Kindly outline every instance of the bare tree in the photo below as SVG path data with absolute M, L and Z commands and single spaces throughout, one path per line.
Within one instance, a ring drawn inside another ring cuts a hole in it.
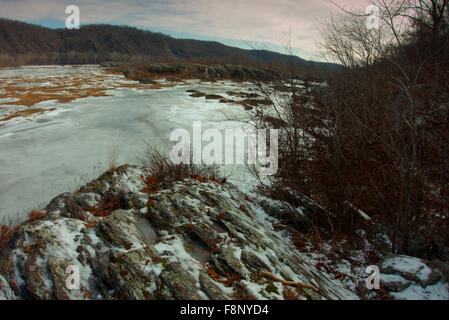
M 432 16 L 434 12 L 441 13 L 441 19 L 445 20 L 446 0 L 430 2 L 413 6 L 409 0 L 377 0 L 373 2 L 379 7 L 379 29 L 366 29 L 366 13 L 343 10 L 346 15 L 333 18 L 322 27 L 322 46 L 329 60 L 339 62 L 345 68 L 329 76 L 326 85 L 310 87 L 307 83 L 298 84 L 290 78 L 285 82 L 287 90 L 276 89 L 267 95 L 273 102 L 273 110 L 280 122 L 281 135 L 279 146 L 279 170 L 274 182 L 283 187 L 289 187 L 311 197 L 326 209 L 329 226 L 333 234 L 352 232 L 356 226 L 358 208 L 371 215 L 385 218 L 391 226 L 395 251 L 405 251 L 410 237 L 421 232 L 424 224 L 427 236 L 431 237 L 436 225 L 434 210 L 449 215 L 447 211 L 449 196 L 443 191 L 448 189 L 448 178 L 448 115 L 440 105 L 447 103 L 448 63 L 433 50 L 425 51 L 427 41 L 434 41 L 431 32 L 425 33 L 421 40 L 418 21 L 423 21 L 429 31 L 439 24 L 438 49 L 445 50 L 444 40 L 449 31 Z

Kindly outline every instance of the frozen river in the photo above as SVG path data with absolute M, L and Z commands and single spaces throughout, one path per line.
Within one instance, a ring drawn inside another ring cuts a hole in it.
M 153 89 L 125 80 L 122 76 L 105 73 L 103 69 L 95 66 L 76 67 L 64 66 L 43 66 L 0 69 L 0 95 L 0 119 L 15 112 L 32 108 L 40 108 L 48 111 L 25 116 L 19 116 L 0 123 L 0 220 L 5 217 L 23 219 L 29 210 L 42 208 L 50 200 L 62 192 L 73 191 L 82 184 L 96 177 L 111 164 L 112 159 L 117 158 L 116 164 L 130 163 L 137 164 L 145 142 L 162 146 L 167 144 L 172 130 L 179 128 L 191 129 L 193 121 L 202 121 L 202 128 L 224 128 L 242 126 L 249 114 L 241 106 L 221 103 L 217 100 L 190 97 L 186 91 L 190 89 L 227 96 L 226 91 L 245 91 L 252 86 L 247 83 L 233 83 L 228 81 L 209 83 L 196 80 L 158 89 Z M 59 102 L 55 99 L 43 101 L 30 107 L 22 106 L 16 97 L 33 89 L 33 94 L 45 93 L 50 87 L 52 94 L 69 95 L 75 85 L 86 91 L 101 86 L 107 95 L 81 98 L 68 102 Z M 247 178 L 239 172 L 231 177 L 241 181 Z M 226 120 L 230 117 L 242 118 L 242 122 Z M 18 91 L 12 95 L 11 87 Z

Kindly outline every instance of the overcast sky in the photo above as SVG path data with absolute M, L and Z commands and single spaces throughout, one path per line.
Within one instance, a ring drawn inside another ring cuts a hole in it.
M 319 36 L 318 28 L 320 20 L 323 20 L 340 11 L 328 0 L 77 0 L 0 0 L 0 16 L 2 17 L 37 23 L 50 27 L 64 27 L 66 18 L 65 9 L 67 5 L 77 5 L 80 9 L 82 25 L 94 23 L 124 24 L 166 33 L 176 37 L 185 37 L 208 40 L 215 40 L 231 45 L 247 48 L 249 43 L 258 48 L 269 49 L 280 51 L 284 41 L 285 34 L 290 32 L 293 45 L 297 49 L 296 54 L 309 59 L 314 57 L 318 50 L 316 42 Z M 365 9 L 369 0 L 334 0 L 339 4 L 348 9 Z

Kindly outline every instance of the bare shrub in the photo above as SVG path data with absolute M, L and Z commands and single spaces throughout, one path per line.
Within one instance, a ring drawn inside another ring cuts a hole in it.
M 173 164 L 167 155 L 166 157 L 160 150 L 160 149 L 150 144 L 146 143 L 145 148 L 140 158 L 140 161 L 142 165 L 147 171 L 148 176 L 151 176 L 155 184 L 159 185 L 162 184 L 168 186 L 174 182 L 182 180 L 186 178 L 192 178 L 208 180 L 223 179 L 220 178 L 219 167 L 215 165 L 194 165 L 191 160 L 189 164 Z
M 409 238 L 421 233 L 431 244 L 434 238 L 449 239 L 449 226 L 442 221 L 449 216 L 448 177 L 449 116 L 448 104 L 449 64 L 446 47 L 440 50 L 422 49 L 435 35 L 431 33 L 423 39 L 419 28 L 410 29 L 406 34 L 395 22 L 398 15 L 413 17 L 407 25 L 416 25 L 416 17 L 435 12 L 411 7 L 404 8 L 399 5 L 401 1 L 394 1 L 388 6 L 379 0 L 383 29 L 368 33 L 363 27 L 364 15 L 352 13 L 342 21 L 331 21 L 324 29 L 324 48 L 334 61 L 339 61 L 343 68 L 329 76 L 325 84 L 312 86 L 307 83 L 295 83 L 292 79 L 287 80 L 288 95 L 267 90 L 267 95 L 273 101 L 275 113 L 280 120 L 279 169 L 273 183 L 273 189 L 290 188 L 311 197 L 328 212 L 328 228 L 332 234 L 352 234 L 360 220 L 359 208 L 374 219 L 390 225 L 394 251 L 405 252 Z M 447 44 L 449 29 L 438 24 L 438 44 Z M 435 1 L 420 1 L 421 5 L 436 8 L 447 5 L 447 0 Z M 419 21 L 427 21 L 429 31 L 435 28 L 435 19 L 430 17 Z M 262 121 L 266 116 L 262 110 L 259 114 Z

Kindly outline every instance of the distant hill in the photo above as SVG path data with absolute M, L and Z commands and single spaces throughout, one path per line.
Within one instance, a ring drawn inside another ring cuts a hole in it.
M 335 67 L 335 65 L 307 61 L 302 59 L 264 50 L 248 50 L 227 46 L 217 42 L 186 39 L 176 39 L 166 35 L 142 30 L 127 26 L 99 25 L 87 25 L 78 30 L 58 29 L 52 29 L 23 22 L 0 18 L 0 65 L 15 59 L 17 64 L 56 63 L 99 63 L 109 61 L 129 61 L 129 59 L 146 59 L 154 61 L 181 60 L 223 60 L 228 62 L 243 63 L 259 62 L 259 63 L 292 61 L 304 67 Z

